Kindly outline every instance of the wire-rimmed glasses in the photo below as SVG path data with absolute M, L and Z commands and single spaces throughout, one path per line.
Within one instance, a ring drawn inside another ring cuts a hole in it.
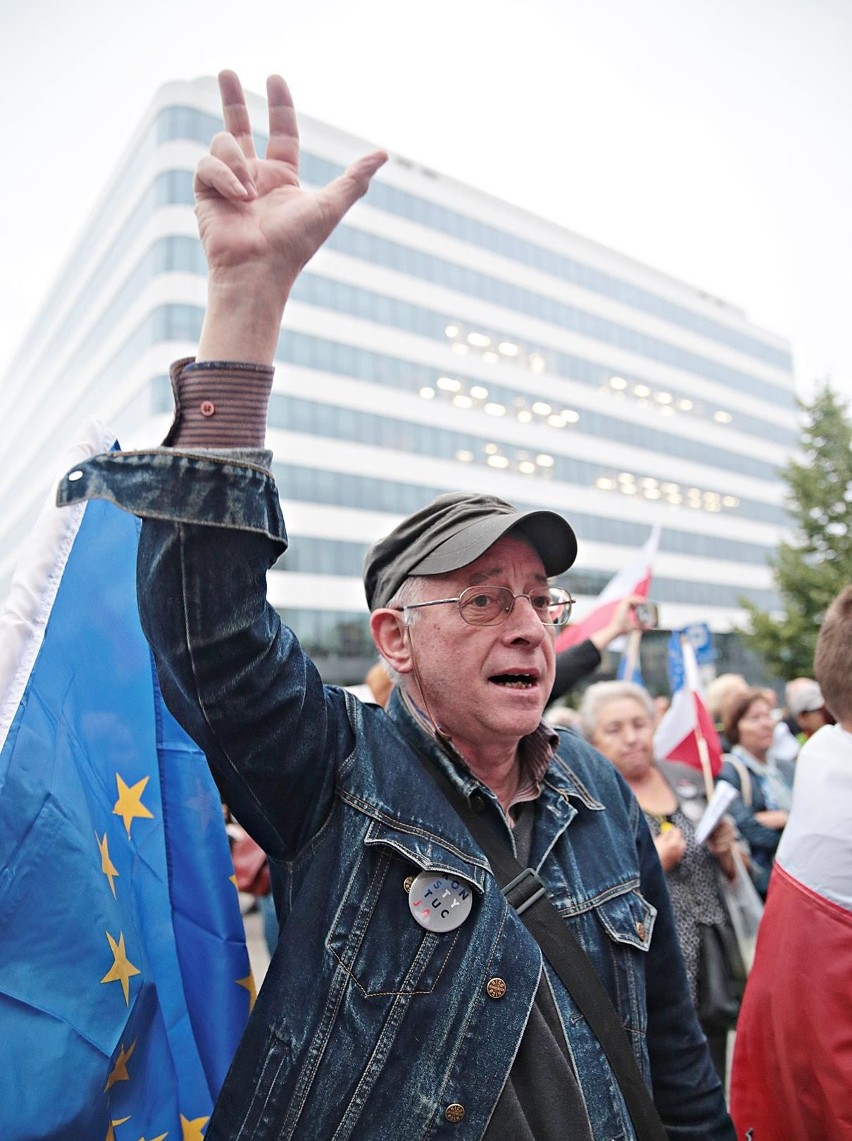
M 558 587 L 550 587 L 539 592 L 515 595 L 506 586 L 469 586 L 457 597 L 407 604 L 396 609 L 405 610 L 455 603 L 463 620 L 472 626 L 489 626 L 501 624 L 512 611 L 518 598 L 526 598 L 542 623 L 547 626 L 562 627 L 568 622 L 575 601 L 567 591 Z

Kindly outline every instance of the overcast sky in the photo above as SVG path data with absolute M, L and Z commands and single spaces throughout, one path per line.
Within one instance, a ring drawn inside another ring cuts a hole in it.
M 527 208 L 743 307 L 750 319 L 792 341 L 800 393 L 809 396 L 815 379 L 827 378 L 852 400 L 852 5 L 849 0 L 540 0 L 433 0 L 415 5 L 398 0 L 252 0 L 242 5 L 181 0 L 78 0 L 0 0 L 0 94 L 3 110 L 3 209 L 0 213 L 0 331 L 6 360 L 13 355 L 158 85 L 234 67 L 250 90 L 263 91 L 267 73 L 278 70 L 288 78 L 298 109 Z

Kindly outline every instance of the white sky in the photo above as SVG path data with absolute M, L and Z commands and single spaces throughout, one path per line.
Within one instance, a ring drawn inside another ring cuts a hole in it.
M 792 341 L 800 394 L 810 396 L 814 380 L 830 376 L 834 387 L 852 400 L 852 3 L 848 0 L 551 0 L 359 0 L 247 0 L 243 4 L 189 0 L 77 0 L 0 0 L 0 104 L 3 108 L 3 186 L 0 215 L 0 332 L 6 361 L 13 355 L 159 83 L 235 68 L 247 88 L 262 92 L 268 72 L 284 73 L 301 110 L 536 212 L 737 304 L 757 323 Z

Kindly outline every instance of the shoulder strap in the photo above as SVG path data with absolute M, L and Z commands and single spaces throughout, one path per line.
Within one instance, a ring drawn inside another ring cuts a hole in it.
M 438 767 L 421 753 L 426 768 L 486 855 L 505 896 L 535 939 L 595 1034 L 619 1083 L 639 1141 L 666 1141 L 667 1135 L 651 1098 L 622 1024 L 602 983 L 579 941 L 566 925 L 547 895 L 544 885 L 532 869 L 522 867 L 502 840 L 482 818 L 471 809 L 466 799 Z
M 752 804 L 752 781 L 750 772 L 744 763 L 734 753 L 730 753 L 725 757 L 732 765 L 738 774 L 741 782 L 741 798 L 745 807 L 750 808 Z

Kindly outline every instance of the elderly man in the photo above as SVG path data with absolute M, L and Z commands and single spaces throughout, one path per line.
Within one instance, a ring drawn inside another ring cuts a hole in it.
M 284 304 L 298 272 L 369 183 L 386 156 L 371 154 L 316 194 L 298 188 L 298 136 L 290 94 L 279 76 L 268 82 L 270 134 L 266 160 L 256 159 L 243 94 L 235 74 L 220 76 L 226 131 L 216 136 L 195 177 L 199 227 L 209 265 L 208 309 L 196 360 L 173 367 L 177 412 L 164 449 L 99 457 L 68 474 L 61 501 L 101 495 L 144 517 L 138 567 L 140 607 L 168 704 L 205 751 L 230 807 L 265 849 L 277 871 L 281 939 L 207 1131 L 207 1141 L 292 1138 L 404 1141 L 423 1138 L 576 1139 L 638 1137 L 609 1061 L 571 995 L 503 894 L 486 856 L 438 784 L 439 779 L 488 826 L 496 842 L 536 871 L 567 930 L 573 931 L 603 982 L 671 1138 L 734 1138 L 722 1094 L 692 1009 L 661 869 L 638 807 L 609 764 L 571 734 L 553 732 L 540 720 L 554 677 L 554 631 L 570 614 L 569 596 L 547 584 L 576 557 L 575 535 L 560 515 L 545 511 L 523 514 L 489 495 L 444 495 L 409 518 L 367 553 L 364 578 L 375 645 L 399 681 L 387 712 L 326 685 L 265 598 L 265 573 L 287 544 L 264 441 L 264 406 Z

